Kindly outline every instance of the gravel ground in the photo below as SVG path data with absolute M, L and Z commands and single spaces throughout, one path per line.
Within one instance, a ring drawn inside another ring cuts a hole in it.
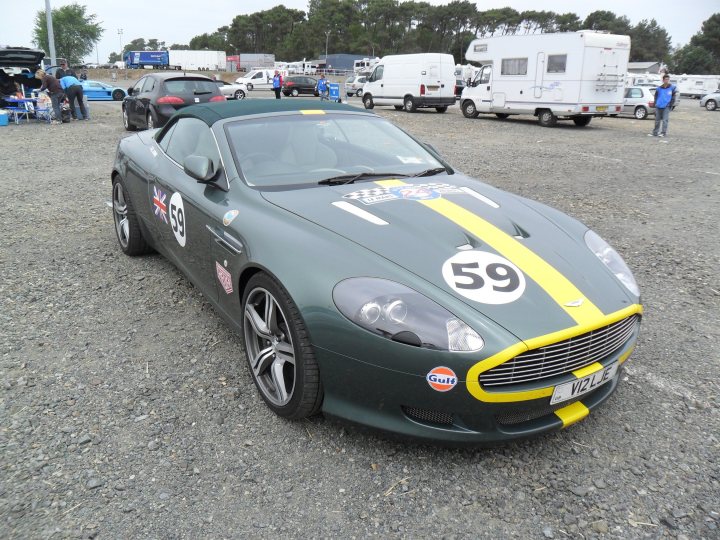
M 593 227 L 625 256 L 641 286 L 646 310 L 641 339 L 615 395 L 598 411 L 572 428 L 530 441 L 493 449 L 449 449 L 409 444 L 359 432 L 319 417 L 295 423 L 276 418 L 260 401 L 245 363 L 240 342 L 176 268 L 159 256 L 131 259 L 119 253 L 106 200 L 110 197 L 109 171 L 122 130 L 118 103 L 92 103 L 92 120 L 59 126 L 27 125 L 0 128 L 1 322 L 0 538 L 226 538 L 249 537 L 644 538 L 720 538 L 720 298 L 718 237 L 720 114 L 703 111 L 688 99 L 671 117 L 669 140 L 648 139 L 651 120 L 595 119 L 589 127 L 540 128 L 532 119 L 463 118 L 456 106 L 442 116 L 433 111 L 408 114 L 385 108 L 375 110 L 436 147 L 459 169 L 510 191 L 556 206 Z

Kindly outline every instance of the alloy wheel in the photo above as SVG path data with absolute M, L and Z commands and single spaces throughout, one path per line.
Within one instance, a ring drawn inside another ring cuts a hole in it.
M 129 242 L 130 231 L 128 219 L 127 205 L 122 184 L 118 181 L 113 188 L 113 198 L 112 202 L 114 219 L 116 232 L 119 242 L 124 249 L 127 249 Z

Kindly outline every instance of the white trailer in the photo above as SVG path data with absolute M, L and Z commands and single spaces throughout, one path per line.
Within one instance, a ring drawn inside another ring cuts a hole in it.
M 622 112 L 624 90 L 630 47 L 630 36 L 607 34 L 584 30 L 578 32 L 481 38 L 472 41 L 466 53 L 466 60 L 482 64 L 482 68 L 469 87 L 463 90 L 460 101 L 464 116 L 474 118 L 480 113 L 493 113 L 502 118 L 519 114 L 535 115 L 542 126 L 552 126 L 560 119 L 571 119 L 579 126 L 586 126 L 593 116 L 603 116 Z
M 169 63 L 177 69 L 189 71 L 225 71 L 227 62 L 225 51 L 186 50 L 169 50 Z
M 720 75 L 683 75 L 677 77 L 677 88 L 681 96 L 695 98 L 699 99 L 706 95 L 717 91 L 720 87 Z

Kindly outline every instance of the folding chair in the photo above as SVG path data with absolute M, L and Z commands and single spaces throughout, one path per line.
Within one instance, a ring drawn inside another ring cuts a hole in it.
M 29 112 L 26 106 L 18 107 L 13 106 L 11 107 L 5 107 L 5 109 L 9 111 L 12 118 L 13 118 L 16 125 L 19 125 L 21 117 L 25 116 L 26 121 L 29 121 Z

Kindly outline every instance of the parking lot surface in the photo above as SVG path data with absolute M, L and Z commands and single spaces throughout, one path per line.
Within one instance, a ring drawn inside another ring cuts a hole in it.
M 0 230 L 1 410 L 0 447 L 0 536 L 4 538 L 236 538 L 240 537 L 651 538 L 720 538 L 720 240 L 720 166 L 720 117 L 687 99 L 671 117 L 668 139 L 649 138 L 652 120 L 594 119 L 586 129 L 567 124 L 542 129 L 532 117 L 465 119 L 456 107 L 441 115 L 432 110 L 409 114 L 385 107 L 374 110 L 436 148 L 459 170 L 496 186 L 558 208 L 591 226 L 624 256 L 640 285 L 646 310 L 638 348 L 627 363 L 622 383 L 608 402 L 582 422 L 562 432 L 498 448 L 450 449 L 392 440 L 319 418 L 292 423 L 275 417 L 260 400 L 241 351 L 241 343 L 179 271 L 159 255 L 128 259 L 118 249 L 109 208 L 111 168 L 117 143 L 124 136 L 118 103 L 91 103 L 91 121 L 55 126 L 36 124 L 0 128 Z

